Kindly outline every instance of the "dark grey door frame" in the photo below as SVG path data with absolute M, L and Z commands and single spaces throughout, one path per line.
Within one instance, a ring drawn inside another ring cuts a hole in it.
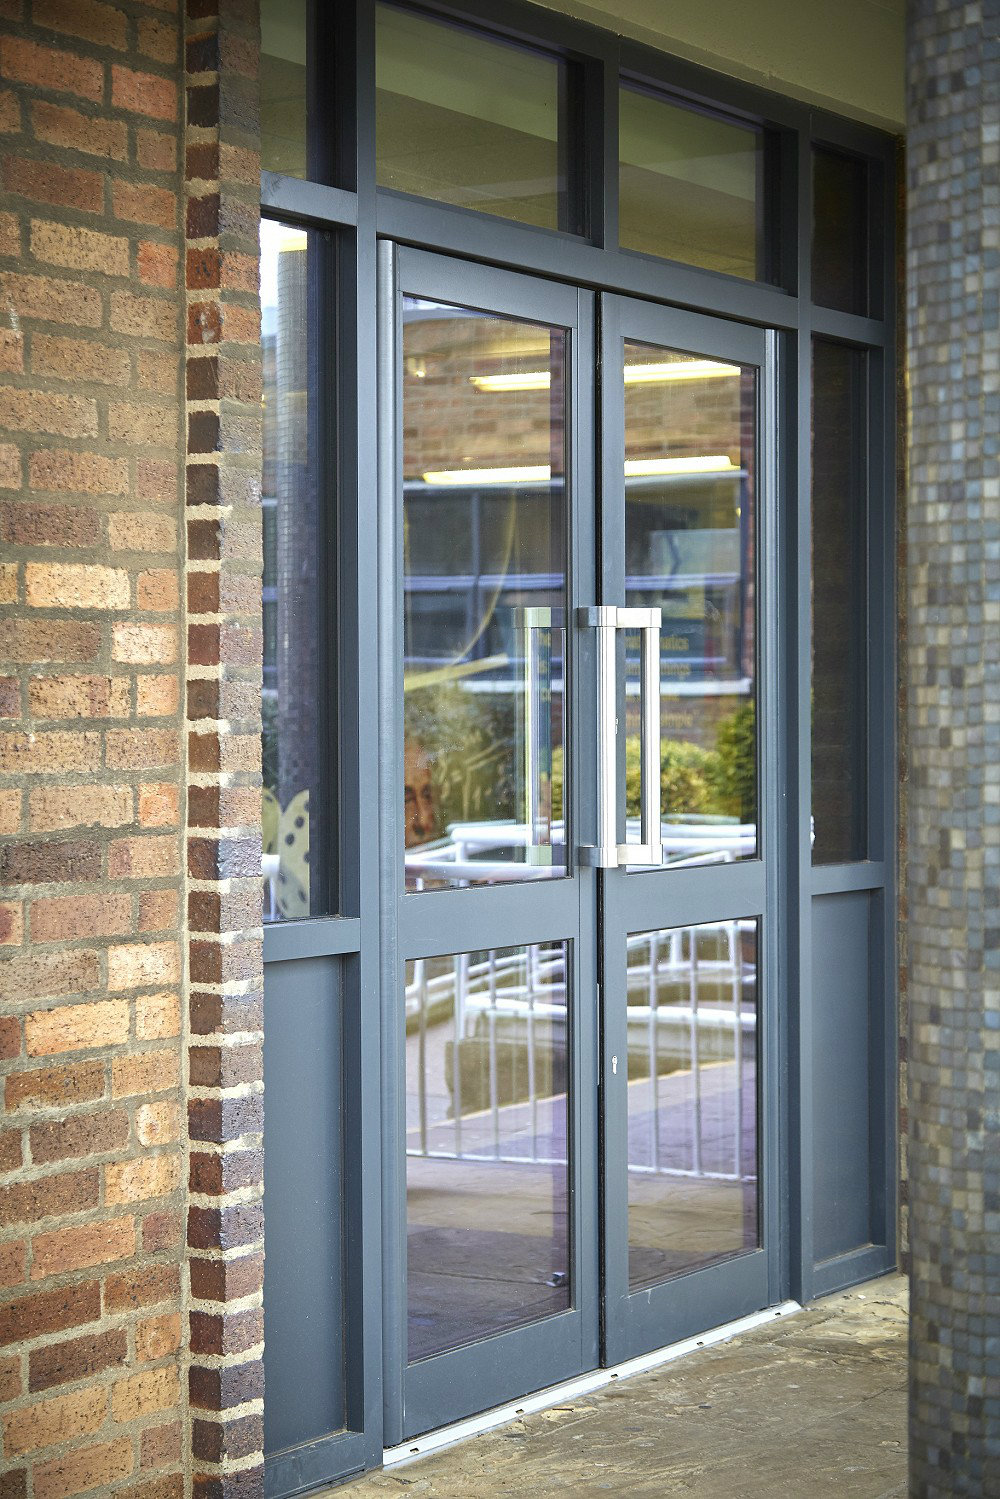
M 387 1446 L 597 1365 L 598 1353 L 597 1156 L 590 1107 L 597 1094 L 598 1016 L 589 996 L 596 994 L 595 873 L 569 863 L 566 878 L 478 888 L 406 894 L 403 887 L 402 492 L 401 448 L 402 362 L 400 299 L 403 293 L 562 327 L 569 333 L 568 597 L 572 607 L 594 603 L 593 298 L 575 288 L 383 243 L 379 246 L 379 416 L 380 799 L 382 830 L 382 909 L 391 915 L 383 924 L 382 997 L 384 1391 Z M 566 1312 L 409 1365 L 406 1356 L 406 1257 L 404 971 L 407 959 L 547 941 L 570 942 L 570 1231 L 573 1307 Z M 567 631 L 569 764 L 567 782 L 576 805 L 586 801 L 593 775 L 583 750 L 585 717 L 577 684 L 589 665 Z M 568 820 L 567 849 L 575 842 L 572 806 Z
M 788 1172 L 777 1098 L 784 1044 L 783 967 L 777 928 L 779 872 L 786 835 L 780 788 L 784 781 L 780 730 L 782 653 L 777 604 L 780 547 L 777 455 L 777 339 L 751 326 L 606 294 L 601 307 L 602 431 L 601 575 L 602 603 L 625 603 L 624 402 L 620 372 L 625 338 L 758 369 L 756 450 L 757 538 L 756 548 L 759 858 L 700 869 L 604 870 L 602 919 L 603 1272 L 605 1361 L 614 1364 L 777 1302 L 786 1290 L 780 1267 L 787 1262 L 787 1222 L 782 1209 Z M 759 918 L 761 943 L 758 974 L 759 1160 L 760 1249 L 631 1294 L 628 1290 L 628 1198 L 622 1163 L 627 1159 L 627 1065 L 616 1066 L 616 1059 L 627 1059 L 626 1006 L 626 933 L 736 918 Z
M 395 793 L 379 783 L 374 749 L 393 684 L 378 681 L 381 661 L 374 626 L 380 576 L 373 500 L 379 451 L 376 427 L 376 243 L 379 235 L 404 244 L 571 284 L 703 312 L 776 331 L 781 514 L 779 722 L 783 725 L 780 801 L 788 826 L 776 910 L 784 971 L 781 1001 L 788 1025 L 776 1083 L 789 1164 L 778 1191 L 787 1225 L 778 1294 L 805 1298 L 885 1270 L 896 1262 L 896 1012 L 895 465 L 896 141 L 883 133 L 653 51 L 519 0 L 421 0 L 426 7 L 562 52 L 580 65 L 588 101 L 583 136 L 591 205 L 590 235 L 578 239 L 376 189 L 374 126 L 374 0 L 345 0 L 344 5 L 310 8 L 338 45 L 322 48 L 309 134 L 319 144 L 325 182 L 263 174 L 260 193 L 265 214 L 326 230 L 338 242 L 336 356 L 340 369 L 338 437 L 341 751 L 339 766 L 344 916 L 265 933 L 266 967 L 325 952 L 344 970 L 345 1269 L 348 1429 L 268 1464 L 267 1492 L 285 1495 L 376 1464 L 393 1433 L 383 1426 L 380 1029 L 384 979 L 383 933 L 396 927 L 379 880 L 379 823 Z M 815 334 L 868 351 L 870 373 L 868 611 L 871 640 L 869 857 L 852 865 L 811 866 L 810 637 L 811 339 Z M 756 284 L 618 249 L 616 92 L 621 72 L 648 85 L 767 124 L 777 158 L 776 234 L 781 242 L 780 285 Z M 818 1055 L 811 982 L 816 914 L 825 902 L 856 891 L 871 897 L 872 1244 L 824 1262 L 817 1253 L 815 1163 L 824 1132 L 813 1110 Z M 811 158 L 814 142 L 861 155 L 870 165 L 872 303 L 868 317 L 814 305 L 811 286 Z

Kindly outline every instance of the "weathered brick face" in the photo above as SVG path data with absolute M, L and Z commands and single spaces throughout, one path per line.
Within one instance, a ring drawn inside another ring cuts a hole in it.
M 4 1085 L 0 1166 L 0 1495 L 58 1499 L 95 1490 L 150 1499 L 182 1494 L 184 1394 L 181 1315 L 184 1194 L 181 1027 L 184 744 L 181 727 L 183 403 L 182 19 L 173 0 L 4 0 L 0 7 L 0 935 L 0 1063 Z

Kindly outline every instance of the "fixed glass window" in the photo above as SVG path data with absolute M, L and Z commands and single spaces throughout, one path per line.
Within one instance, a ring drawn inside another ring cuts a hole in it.
M 764 130 L 690 109 L 631 87 L 620 90 L 619 148 L 620 164 L 619 236 L 622 247 L 749 279 L 765 278 L 764 171 Z
M 387 5 L 376 6 L 376 173 L 378 186 L 551 229 L 571 228 L 562 116 L 567 82 L 565 65 L 557 59 Z
M 261 0 L 260 108 L 261 112 L 261 169 L 301 178 L 306 176 L 307 66 L 307 0 Z
M 867 374 L 865 353 L 827 340 L 813 341 L 812 523 L 812 759 L 813 859 L 815 863 L 848 862 L 866 858 L 868 694 L 867 651 L 868 632 L 866 547 L 867 511 Z
M 863 315 L 868 313 L 868 262 L 869 258 L 868 165 L 863 159 L 816 147 L 813 153 L 812 293 L 814 302 L 836 310 Z
M 264 666 L 262 703 L 264 919 L 269 921 L 330 913 L 331 813 L 325 796 L 328 783 L 328 653 L 325 635 L 330 613 L 331 570 L 324 561 L 328 544 L 325 444 L 326 425 L 321 416 L 324 395 L 317 336 L 327 287 L 325 241 L 321 234 L 266 220 L 261 224 L 261 270 L 263 405 Z

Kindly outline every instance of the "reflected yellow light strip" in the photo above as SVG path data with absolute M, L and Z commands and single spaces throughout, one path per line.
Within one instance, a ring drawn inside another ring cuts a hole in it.
M 505 653 L 500 653 L 474 661 L 447 665 L 422 671 L 413 671 L 404 673 L 404 692 L 434 685 L 440 685 L 509 665 L 509 656 Z
M 625 477 L 663 476 L 692 474 L 727 473 L 737 471 L 736 466 L 727 455 L 707 455 L 659 459 L 637 460 L 625 460 L 624 469 Z
M 498 485 L 549 481 L 551 477 L 551 468 L 546 465 L 533 466 L 427 471 L 422 476 L 424 482 L 432 486 L 472 487 L 478 485 Z M 700 455 L 670 458 L 626 460 L 624 466 L 625 477 L 636 477 L 705 474 L 721 474 L 737 472 L 737 467 L 728 455 Z
M 472 486 L 482 484 L 512 484 L 537 481 L 548 481 L 551 477 L 551 468 L 547 465 L 535 466 L 483 468 L 424 472 L 422 478 L 427 484 L 437 486 Z
M 741 372 L 740 367 L 707 360 L 687 360 L 662 363 L 654 363 L 624 366 L 624 384 L 656 383 L 738 377 Z
M 709 360 L 694 359 L 624 366 L 624 384 L 662 383 L 738 377 L 741 372 L 740 367 Z M 477 389 L 486 392 L 510 392 L 550 389 L 551 375 L 548 370 L 469 376 L 470 383 Z
M 497 374 L 468 377 L 471 384 L 479 390 L 496 392 L 546 390 L 550 388 L 551 376 L 548 370 L 532 372 Z

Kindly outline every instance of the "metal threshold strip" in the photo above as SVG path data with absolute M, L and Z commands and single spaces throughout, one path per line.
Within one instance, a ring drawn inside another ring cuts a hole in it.
M 513 1422 L 525 1415 L 547 1409 L 568 1399 L 585 1396 L 614 1382 L 652 1370 L 701 1349 L 725 1342 L 778 1318 L 786 1318 L 802 1310 L 800 1303 L 789 1300 L 778 1305 L 736 1320 L 706 1332 L 605 1369 L 601 1369 L 534 1393 L 523 1399 L 494 1408 L 479 1415 L 435 1430 L 383 1452 L 383 1467 L 388 1468 L 415 1461 L 474 1436 Z

